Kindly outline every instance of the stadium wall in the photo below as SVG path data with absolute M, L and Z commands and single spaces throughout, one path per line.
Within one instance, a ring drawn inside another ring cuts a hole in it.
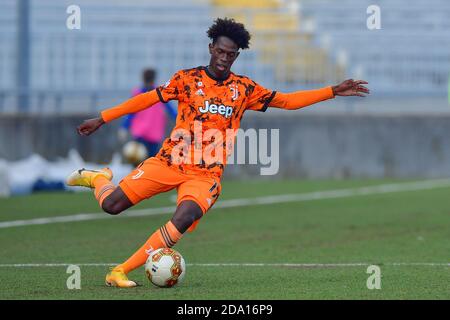
M 428 116 L 416 115 L 401 116 L 391 115 L 323 115 L 285 112 L 281 115 L 275 112 L 268 117 L 256 112 L 242 120 L 242 129 L 253 128 L 280 129 L 280 143 L 279 172 L 277 176 L 264 176 L 270 179 L 282 177 L 325 178 L 376 178 L 393 177 L 398 178 L 441 177 L 450 175 L 450 115 L 432 115 Z M 66 156 L 71 148 L 77 149 L 85 160 L 101 163 L 107 163 L 111 160 L 112 152 L 120 150 L 120 145 L 117 139 L 118 121 L 103 127 L 95 134 L 88 138 L 79 136 L 76 132 L 76 126 L 91 115 L 33 117 L 25 116 L 0 116 L 0 158 L 11 160 L 19 160 L 36 152 L 50 160 Z M 229 165 L 226 170 L 226 176 L 238 178 L 246 178 L 259 175 L 261 165 Z

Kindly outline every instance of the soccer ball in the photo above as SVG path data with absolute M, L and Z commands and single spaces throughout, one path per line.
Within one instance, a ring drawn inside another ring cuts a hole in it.
M 136 165 L 143 161 L 147 158 L 148 153 L 147 149 L 145 145 L 139 142 L 135 141 L 129 141 L 123 146 L 122 153 L 124 158 L 126 162 Z
M 186 274 L 186 268 L 184 259 L 179 252 L 170 248 L 161 248 L 152 252 L 147 259 L 145 266 L 145 271 L 148 278 L 153 284 L 159 287 L 171 287 L 181 282 Z

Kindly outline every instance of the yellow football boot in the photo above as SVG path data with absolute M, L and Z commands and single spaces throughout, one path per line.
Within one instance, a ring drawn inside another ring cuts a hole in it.
M 111 180 L 113 176 L 112 171 L 108 168 L 104 168 L 100 170 L 89 170 L 82 168 L 71 173 L 66 180 L 66 184 L 69 186 L 81 186 L 90 188 L 94 188 L 93 182 L 96 177 L 101 176 L 105 177 L 106 179 Z
M 124 273 L 122 269 L 115 269 L 111 268 L 111 272 L 106 275 L 106 277 L 105 282 L 107 286 L 112 286 L 122 288 L 127 288 L 136 287 L 137 283 L 128 279 L 127 275 Z

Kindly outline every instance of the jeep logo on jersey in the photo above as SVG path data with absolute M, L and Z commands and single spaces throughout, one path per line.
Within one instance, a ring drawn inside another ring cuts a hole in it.
M 208 112 L 212 114 L 216 114 L 217 113 L 221 115 L 225 116 L 225 118 L 229 118 L 232 115 L 233 109 L 231 106 L 220 105 L 212 104 L 211 105 L 209 101 L 204 101 L 205 108 L 200 107 L 199 110 L 202 113 L 206 113 Z

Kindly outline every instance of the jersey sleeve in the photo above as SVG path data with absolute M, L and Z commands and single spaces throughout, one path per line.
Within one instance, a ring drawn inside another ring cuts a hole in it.
M 285 93 L 277 92 L 274 98 L 271 103 L 271 107 L 279 108 L 283 109 L 292 110 L 299 109 L 323 101 L 335 98 L 333 90 L 331 86 L 322 88 L 311 90 L 302 91 L 298 91 L 290 93 Z
M 156 90 L 152 90 L 145 93 L 140 94 L 131 98 L 124 102 L 111 108 L 101 111 L 101 117 L 105 122 L 109 122 L 120 117 L 124 115 L 138 112 L 152 106 L 153 105 L 158 102 L 159 99 Z
M 161 102 L 166 103 L 171 100 L 181 100 L 183 92 L 183 80 L 182 75 L 179 71 L 173 75 L 171 79 L 164 84 L 156 88 L 156 91 Z
M 248 99 L 246 110 L 251 110 L 265 112 L 269 106 L 276 93 L 276 91 L 269 90 L 258 84 L 252 81 L 253 82 L 249 85 L 251 92 Z

